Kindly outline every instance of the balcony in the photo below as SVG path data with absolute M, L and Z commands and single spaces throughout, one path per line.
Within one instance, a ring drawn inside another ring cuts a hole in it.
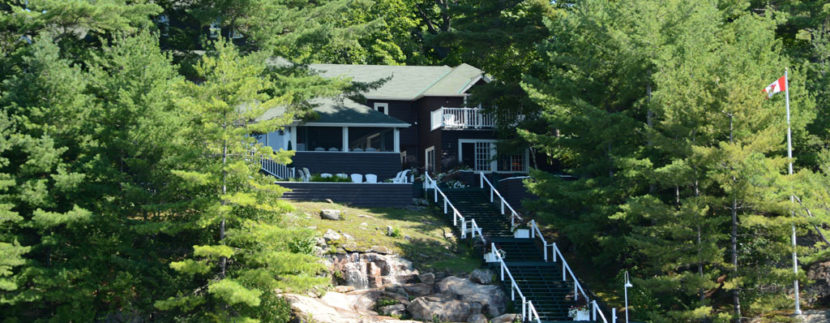
M 431 112 L 431 131 L 440 128 L 455 130 L 468 129 L 494 129 L 496 126 L 496 119 L 494 115 L 485 113 L 482 107 L 470 108 L 446 107 L 442 107 Z

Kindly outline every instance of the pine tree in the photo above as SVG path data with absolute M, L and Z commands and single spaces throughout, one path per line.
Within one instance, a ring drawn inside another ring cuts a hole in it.
M 287 162 L 290 154 L 284 151 L 276 152 L 257 144 L 253 134 L 273 131 L 293 121 L 292 109 L 287 109 L 284 115 L 275 119 L 254 121 L 270 109 L 292 105 L 291 93 L 275 96 L 274 81 L 266 71 L 265 56 L 259 53 L 242 56 L 232 44 L 221 40 L 215 43 L 215 53 L 205 56 L 196 68 L 204 81 L 198 84 L 185 82 L 176 87 L 180 98 L 176 103 L 192 120 L 181 134 L 190 144 L 195 157 L 190 164 L 174 173 L 196 188 L 208 193 L 195 206 L 199 215 L 194 224 L 205 230 L 210 230 L 215 236 L 206 243 L 193 246 L 193 257 L 170 263 L 171 268 L 192 279 L 196 287 L 194 291 L 182 291 L 182 295 L 156 302 L 156 307 L 163 310 L 178 309 L 181 314 L 214 321 L 259 319 L 274 320 L 269 308 L 262 308 L 262 302 L 272 302 L 276 299 L 275 290 L 304 289 L 325 283 L 326 279 L 317 275 L 325 269 L 311 253 L 312 239 L 309 230 L 281 226 L 282 214 L 291 208 L 278 198 L 285 191 L 259 172 L 259 158 L 264 156 Z

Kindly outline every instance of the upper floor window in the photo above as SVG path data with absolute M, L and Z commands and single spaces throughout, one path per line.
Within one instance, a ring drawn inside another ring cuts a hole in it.
M 378 102 L 374 103 L 374 108 L 377 112 L 378 111 L 387 115 L 389 114 L 389 110 L 388 103 L 385 103 Z

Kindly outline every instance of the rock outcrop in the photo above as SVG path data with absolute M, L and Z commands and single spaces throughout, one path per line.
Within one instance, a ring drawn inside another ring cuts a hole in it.
M 344 285 L 354 286 L 356 289 L 377 288 L 392 284 L 405 283 L 412 280 L 419 273 L 414 268 L 410 261 L 394 255 L 383 255 L 375 253 L 352 253 L 350 254 L 339 254 L 332 256 L 332 271 L 339 272 L 344 281 Z
M 481 304 L 474 302 L 468 302 L 440 296 L 425 296 L 414 299 L 406 309 L 411 314 L 413 319 L 430 321 L 436 319 L 441 321 L 460 322 L 466 322 L 469 317 L 475 314 L 479 314 L 482 308 Z
M 366 306 L 374 295 L 367 295 L 366 291 L 358 291 L 345 294 L 329 292 L 321 298 L 314 298 L 307 296 L 292 294 L 284 294 L 283 296 L 291 305 L 292 310 L 299 322 L 340 323 L 419 323 L 415 321 L 399 320 L 391 317 L 381 316 L 374 312 L 369 310 Z
M 446 278 L 437 284 L 437 288 L 440 293 L 450 295 L 454 298 L 467 302 L 473 302 L 481 304 L 483 310 L 493 317 L 501 315 L 505 311 L 506 303 L 506 298 L 504 292 L 497 285 L 479 285 L 467 279 L 452 276 Z

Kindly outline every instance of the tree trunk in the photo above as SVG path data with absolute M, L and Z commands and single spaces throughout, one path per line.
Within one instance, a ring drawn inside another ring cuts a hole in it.
M 733 195 L 731 211 L 732 218 L 731 241 L 731 260 L 733 267 L 733 279 L 738 279 L 738 268 L 737 245 L 737 231 L 738 227 L 737 210 L 737 200 L 736 193 L 734 192 L 731 194 Z M 741 314 L 739 294 L 739 287 L 737 284 L 733 290 L 733 300 L 736 317 L 736 322 L 740 322 L 741 318 Z M 733 115 L 729 113 L 730 123 L 730 143 L 734 143 L 733 132 Z M 734 183 L 736 180 L 735 176 L 731 176 Z
M 227 158 L 228 150 L 227 143 L 226 139 L 223 143 L 222 164 L 222 192 L 221 205 L 225 205 L 226 203 L 224 194 L 225 195 L 227 191 L 226 181 L 227 173 L 225 169 L 225 166 L 227 162 Z M 220 274 L 223 279 L 226 275 L 227 257 L 221 257 L 220 262 L 221 274 Z M 223 214 L 220 224 L 220 235 L 219 240 L 222 241 L 225 236 L 225 228 L 226 220 Z

